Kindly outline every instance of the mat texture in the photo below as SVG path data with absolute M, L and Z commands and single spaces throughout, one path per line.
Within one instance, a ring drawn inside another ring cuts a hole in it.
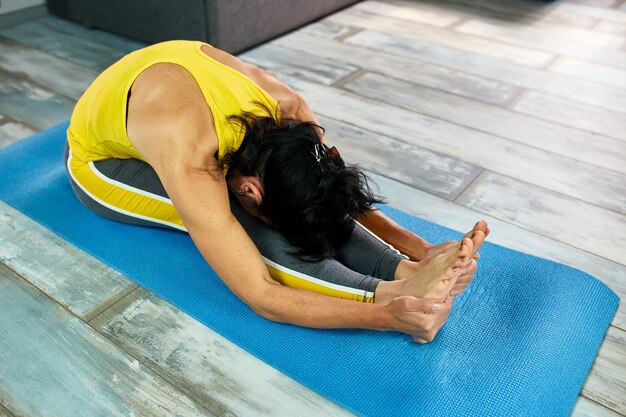
M 358 415 L 369 416 L 567 416 L 571 410 L 618 304 L 618 297 L 601 282 L 582 272 L 563 265 L 487 243 L 482 249 L 479 272 L 471 286 L 457 300 L 449 320 L 433 343 L 426 345 L 413 344 L 409 337 L 398 333 L 360 330 L 329 330 L 309 329 L 275 323 L 259 317 L 233 295 L 205 263 L 187 235 L 178 232 L 124 225 L 102 219 L 81 205 L 72 192 L 63 167 L 63 152 L 66 124 L 61 124 L 0 151 L 0 198 L 6 202 L 173 304 L 272 366 Z M 459 233 L 388 207 L 381 208 L 401 224 L 434 242 L 458 238 Z

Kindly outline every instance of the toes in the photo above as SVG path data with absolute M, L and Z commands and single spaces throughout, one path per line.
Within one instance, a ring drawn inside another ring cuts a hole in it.
M 468 238 L 472 238 L 472 237 L 477 231 L 481 231 L 483 232 L 485 236 L 489 236 L 490 230 L 486 222 L 482 220 L 478 222 L 477 222 L 475 226 L 472 229 L 472 230 L 467 233 L 464 237 Z
M 443 276 L 444 277 L 446 277 L 443 279 L 454 279 L 456 282 L 456 279 L 460 277 L 463 271 L 463 267 L 453 266 L 449 266 L 451 267 L 447 268 Z
M 466 267 L 468 263 L 468 258 L 466 257 L 458 257 L 458 258 L 454 260 L 452 265 L 455 270 L 458 269 L 462 269 Z
M 449 293 L 451 297 L 452 296 L 455 297 L 463 293 L 466 288 L 467 287 L 460 288 L 454 287 L 456 288 L 451 289 Z
M 445 263 L 452 263 L 455 258 L 459 257 L 459 252 L 462 248 L 462 242 L 457 242 L 451 245 L 447 248 L 441 253 L 434 258 Z
M 473 244 L 472 239 L 465 238 L 459 242 L 455 245 L 451 246 L 451 249 L 444 254 L 438 255 L 443 263 L 451 266 L 456 268 L 461 267 L 465 267 L 471 262 Z
M 464 251 L 466 251 L 469 256 L 469 253 L 473 250 L 474 244 L 474 242 L 469 238 L 464 238 L 462 241 L 461 249 L 462 253 Z
M 455 242 L 455 243 L 449 246 L 443 253 L 451 256 L 455 256 L 457 252 L 461 249 L 462 245 L 462 242 Z
M 475 254 L 478 250 L 484 241 L 485 237 L 486 239 L 486 234 L 481 230 L 476 230 L 471 238 L 471 240 L 473 244 L 473 254 Z
M 480 230 L 487 235 L 488 235 L 489 231 L 489 228 L 487 224 L 484 220 L 481 220 L 475 225 L 474 230 Z
M 471 258 L 473 255 L 473 250 L 474 244 L 472 240 L 468 238 L 464 238 L 461 243 L 458 259 L 462 261 L 462 265 L 465 266 L 471 262 Z
M 485 223 L 485 229 L 487 229 L 482 231 L 485 233 L 485 236 L 488 236 L 490 232 L 490 229 L 486 222 L 483 221 L 484 225 Z

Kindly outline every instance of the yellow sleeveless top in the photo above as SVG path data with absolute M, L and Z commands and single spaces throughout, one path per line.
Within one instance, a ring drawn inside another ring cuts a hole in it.
M 206 43 L 195 41 L 168 41 L 143 48 L 127 55 L 100 74 L 85 92 L 76 104 L 68 130 L 68 141 L 73 157 L 86 162 L 112 158 L 126 159 L 130 158 L 143 159 L 129 140 L 126 127 L 127 98 L 132 84 L 142 71 L 157 63 L 172 63 L 180 65 L 190 72 L 196 80 L 209 107 L 212 112 L 219 143 L 218 159 L 222 159 L 227 152 L 238 149 L 243 138 L 243 133 L 238 126 L 227 121 L 227 116 L 247 111 L 258 114 L 262 111 L 253 102 L 259 102 L 273 110 L 279 111 L 277 101 L 245 75 L 234 69 L 206 55 L 200 48 Z

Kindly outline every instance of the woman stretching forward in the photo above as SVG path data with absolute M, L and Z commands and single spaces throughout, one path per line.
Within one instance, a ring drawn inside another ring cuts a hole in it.
M 205 43 L 190 41 L 169 41 L 135 51 L 105 70 L 90 86 L 76 105 L 68 131 L 67 168 L 74 191 L 85 205 L 107 218 L 132 224 L 170 228 L 188 232 L 202 255 L 227 286 L 257 313 L 271 320 L 316 328 L 362 328 L 405 332 L 419 342 L 432 341 L 447 318 L 454 298 L 470 283 L 476 269 L 475 255 L 488 232 L 487 225 L 481 221 L 462 240 L 433 246 L 394 223 L 371 205 L 379 201 L 372 193 L 365 177 L 357 168 L 345 165 L 337 150 L 328 146 L 316 117 L 301 97 L 273 76 Z

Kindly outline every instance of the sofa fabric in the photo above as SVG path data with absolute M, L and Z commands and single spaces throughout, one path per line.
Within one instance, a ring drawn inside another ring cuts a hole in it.
M 206 41 L 214 46 L 232 53 L 237 53 L 295 29 L 358 1 L 359 0 L 106 0 L 48 0 L 48 8 L 52 14 L 82 23 L 89 27 L 99 28 L 150 43 L 176 39 L 196 39 Z

